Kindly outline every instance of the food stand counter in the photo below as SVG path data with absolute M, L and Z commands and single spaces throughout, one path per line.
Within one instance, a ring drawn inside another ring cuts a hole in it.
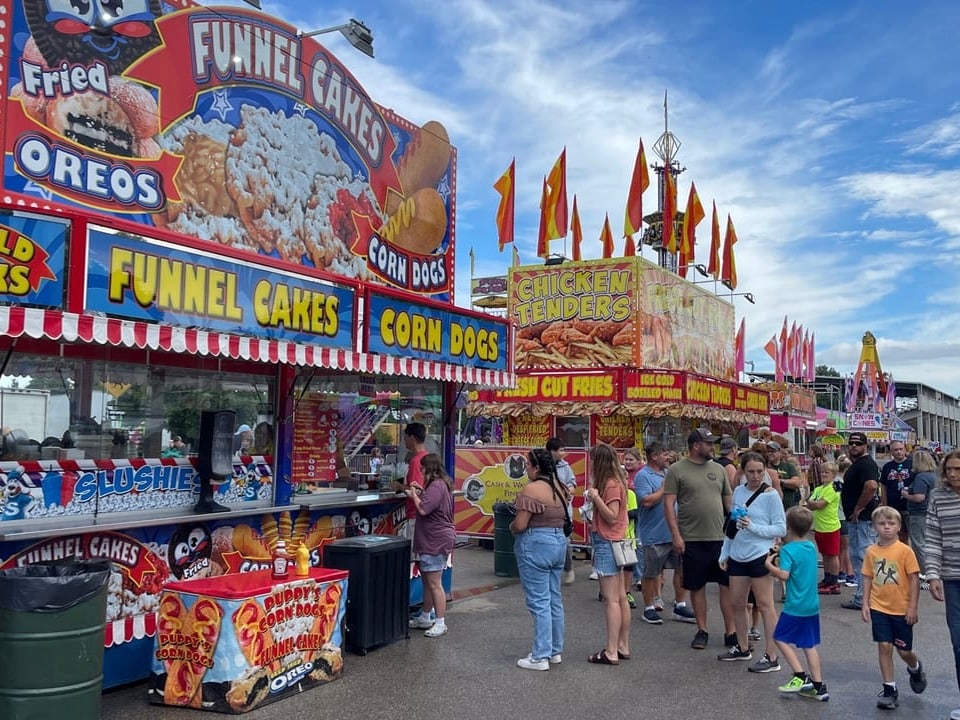
M 171 583 L 164 588 L 160 601 L 149 696 L 153 703 L 239 714 L 339 677 L 343 669 L 341 625 L 346 607 L 348 572 L 311 567 L 307 576 L 290 575 L 282 580 L 274 578 L 270 569 Z

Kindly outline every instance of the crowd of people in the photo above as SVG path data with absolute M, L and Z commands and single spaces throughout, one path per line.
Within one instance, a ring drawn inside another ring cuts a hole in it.
M 603 647 L 586 659 L 592 664 L 616 666 L 631 658 L 630 631 L 634 584 L 642 599 L 641 620 L 662 625 L 664 570 L 673 570 L 673 619 L 698 625 L 690 647 L 700 650 L 708 646 L 706 585 L 717 582 L 724 637 L 720 662 L 748 661 L 749 672 L 768 673 L 790 668 L 791 676 L 778 690 L 825 702 L 829 697 L 817 648 L 820 643 L 819 613 L 822 596 L 838 595 L 843 584 L 856 589 L 842 607 L 859 611 L 877 646 L 881 685 L 876 706 L 890 710 L 900 704 L 893 651 L 905 662 L 910 690 L 920 694 L 927 687 L 926 673 L 912 643 L 921 586 L 944 603 L 960 682 L 960 451 L 945 454 L 938 465 L 931 453 L 919 448 L 909 455 L 901 442 L 890 445 L 891 460 L 880 468 L 871 455 L 865 434 L 851 432 L 846 450 L 830 460 L 820 446 L 809 448 L 805 470 L 798 468 L 785 437 L 761 434 L 748 450 L 740 450 L 733 438 L 719 438 L 704 430 L 693 430 L 687 438 L 687 454 L 679 459 L 657 442 L 622 454 L 602 442 L 592 447 L 582 513 L 589 526 L 593 579 L 598 579 L 603 608 Z M 530 653 L 516 662 L 523 669 L 545 670 L 562 661 L 564 624 L 561 586 L 570 571 L 570 545 L 563 528 L 569 524 L 573 484 L 569 465 L 561 473 L 562 444 L 554 437 L 545 448 L 532 450 L 527 459 L 529 482 L 517 500 L 517 518 L 512 525 L 521 582 L 535 629 Z M 622 552 L 635 536 L 636 555 Z M 960 707 L 950 717 L 960 720 Z

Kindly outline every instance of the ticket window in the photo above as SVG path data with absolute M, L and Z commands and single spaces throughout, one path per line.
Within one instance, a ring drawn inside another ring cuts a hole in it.
M 558 417 L 555 421 L 555 436 L 559 438 L 564 447 L 571 448 L 583 448 L 590 447 L 589 435 L 590 425 L 590 417 L 571 416 L 569 417 Z

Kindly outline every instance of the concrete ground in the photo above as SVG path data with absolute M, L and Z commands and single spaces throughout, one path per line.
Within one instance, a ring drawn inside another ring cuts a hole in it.
M 452 600 L 447 613 L 448 635 L 437 639 L 424 638 L 421 631 L 411 631 L 411 637 L 370 651 L 365 657 L 346 653 L 344 675 L 336 681 L 245 715 L 251 720 L 304 718 L 384 720 L 398 718 L 479 720 L 499 717 L 541 719 L 616 717 L 668 718 L 675 720 L 710 718 L 877 718 L 908 717 L 922 720 L 946 718 L 960 703 L 943 606 L 922 592 L 919 624 L 915 628 L 915 647 L 927 670 L 930 685 L 921 696 L 911 693 L 904 664 L 895 660 L 901 707 L 891 712 L 874 707 L 880 684 L 876 647 L 858 613 L 839 607 L 853 592 L 822 597 L 822 658 L 831 701 L 824 703 L 778 693 L 776 687 L 789 679 L 789 670 L 767 674 L 748 674 L 745 663 L 719 663 L 723 634 L 714 587 L 708 591 L 710 607 L 710 644 L 704 652 L 689 648 L 696 626 L 666 620 L 662 626 L 646 625 L 635 611 L 631 646 L 633 658 L 617 667 L 590 665 L 585 658 L 603 645 L 603 621 L 597 583 L 588 580 L 589 562 L 577 562 L 577 583 L 564 589 L 566 642 L 562 663 L 543 673 L 516 668 L 515 661 L 530 651 L 531 623 L 518 580 L 494 576 L 493 553 L 471 542 L 456 550 Z M 105 720 L 182 720 L 212 716 L 209 712 L 149 705 L 145 683 L 104 693 L 101 717 Z

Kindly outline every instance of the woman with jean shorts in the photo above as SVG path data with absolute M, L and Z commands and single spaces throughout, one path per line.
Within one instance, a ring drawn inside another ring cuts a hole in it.
M 558 479 L 552 453 L 545 449 L 534 449 L 529 452 L 527 462 L 527 474 L 529 481 L 515 501 L 516 515 L 510 526 L 511 532 L 516 536 L 514 550 L 527 607 L 533 619 L 534 633 L 532 649 L 529 655 L 518 660 L 517 665 L 524 669 L 544 671 L 561 662 L 564 638 L 564 613 L 560 588 L 568 541 L 562 529 L 567 516 L 568 490 Z
M 620 661 L 630 659 L 629 640 L 631 614 L 624 584 L 624 574 L 614 560 L 612 543 L 622 541 L 626 535 L 628 517 L 626 497 L 627 487 L 623 471 L 615 450 L 611 446 L 601 443 L 592 448 L 590 453 L 591 477 L 591 486 L 584 495 L 593 505 L 592 541 L 593 545 L 593 567 L 598 576 L 604 603 L 606 630 L 606 646 L 588 658 L 589 662 L 607 665 L 619 665 Z

